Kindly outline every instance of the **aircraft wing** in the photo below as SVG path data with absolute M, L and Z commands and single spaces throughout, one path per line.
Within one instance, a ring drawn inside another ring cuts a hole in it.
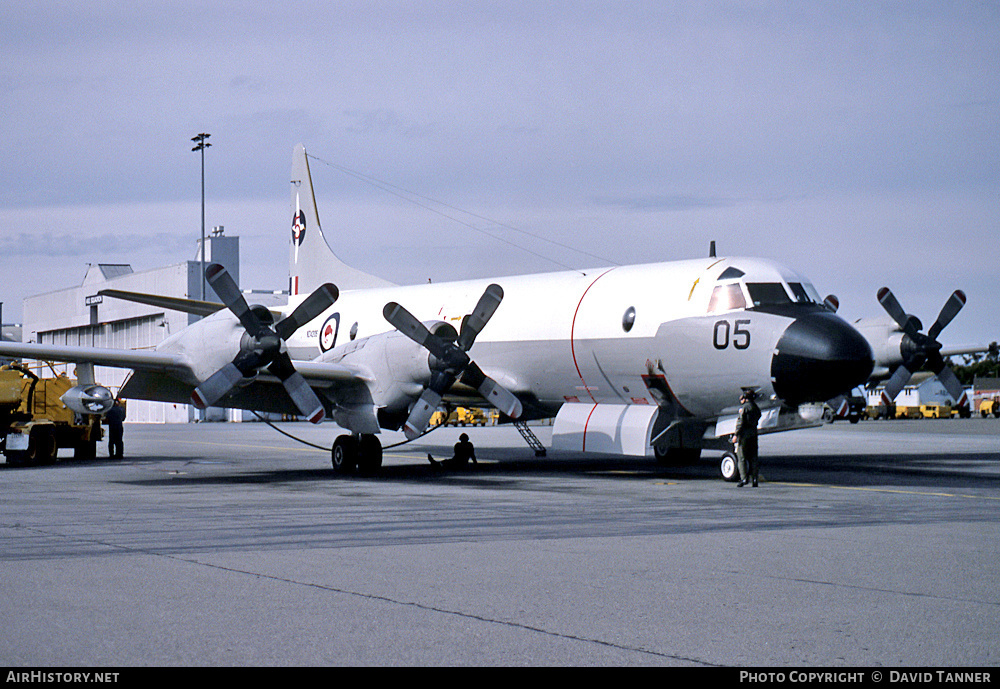
M 67 346 L 27 343 L 1 342 L 0 356 L 100 365 L 134 370 L 121 391 L 123 397 L 184 404 L 189 404 L 198 379 L 190 361 L 184 355 L 174 352 Z M 293 366 L 311 388 L 322 391 L 340 413 L 356 406 L 363 409 L 370 401 L 367 384 L 373 377 L 365 368 L 317 361 L 296 361 Z M 265 371 L 248 384 L 236 386 L 233 391 L 219 400 L 221 406 L 249 409 L 264 412 L 299 414 L 300 410 L 286 392 L 279 378 Z M 361 414 L 360 418 L 373 433 L 378 431 L 372 414 Z
M 185 358 L 175 353 L 147 350 L 135 350 L 54 345 L 30 343 L 2 342 L 0 346 L 0 356 L 77 363 L 92 363 L 98 365 L 172 374 L 193 375 L 192 366 Z M 314 361 L 295 361 L 295 367 L 311 385 L 318 387 L 335 387 L 336 383 L 367 382 L 372 377 L 357 367 Z
M 186 359 L 176 354 L 149 350 L 136 350 L 41 344 L 32 343 L 1 342 L 0 347 L 0 356 L 77 363 L 90 363 L 98 365 L 177 374 L 192 374 L 192 367 Z
M 940 353 L 942 357 L 945 357 L 976 354 L 984 354 L 992 351 L 990 346 L 978 345 L 967 345 L 965 346 L 945 347 L 941 349 Z
M 295 368 L 313 387 L 333 387 L 336 383 L 359 382 L 370 382 L 374 377 L 357 367 L 333 363 L 327 363 L 315 361 L 302 361 L 296 360 L 294 364 Z

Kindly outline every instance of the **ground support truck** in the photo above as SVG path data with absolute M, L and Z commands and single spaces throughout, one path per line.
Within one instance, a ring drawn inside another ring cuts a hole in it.
M 82 386 L 64 374 L 51 378 L 41 378 L 26 367 L 16 363 L 0 367 L 0 448 L 8 464 L 50 464 L 56 460 L 60 448 L 72 448 L 76 459 L 92 459 L 96 457 L 97 444 L 102 437 L 101 417 L 113 401 L 108 390 L 100 386 Z

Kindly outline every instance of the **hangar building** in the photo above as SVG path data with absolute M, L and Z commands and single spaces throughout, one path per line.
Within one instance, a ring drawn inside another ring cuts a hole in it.
M 202 299 L 202 265 L 200 247 L 196 259 L 136 273 L 128 264 L 90 264 L 81 285 L 25 298 L 23 309 L 23 341 L 38 343 L 130 349 L 150 349 L 199 318 L 190 314 L 98 295 L 99 290 L 114 289 L 193 299 Z M 176 423 L 197 420 L 241 420 L 241 414 L 232 415 L 226 410 L 210 410 L 206 419 L 193 406 L 128 399 L 128 420 L 132 422 L 159 423 Z M 239 236 L 225 236 L 223 228 L 217 227 L 206 240 L 205 263 L 221 263 L 239 284 Z M 96 381 L 117 393 L 131 372 L 124 369 L 96 366 L 95 372 Z M 268 293 L 247 299 L 270 306 L 284 301 L 281 296 Z M 74 364 L 55 364 L 52 369 L 76 377 Z M 211 287 L 205 285 L 205 301 L 219 301 Z

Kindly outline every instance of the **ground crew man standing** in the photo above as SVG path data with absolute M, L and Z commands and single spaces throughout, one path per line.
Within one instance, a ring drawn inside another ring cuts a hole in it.
M 108 449 L 110 458 L 123 458 L 123 423 L 126 417 L 126 411 L 120 400 L 116 399 L 113 406 L 105 415 L 105 420 L 108 425 L 108 432 L 109 444 Z
M 761 417 L 761 412 L 755 401 L 756 393 L 751 389 L 744 389 L 740 399 L 741 405 L 738 414 L 736 428 L 733 438 L 733 442 L 736 447 L 740 480 L 736 486 L 741 487 L 752 481 L 753 488 L 758 486 L 759 463 L 758 458 L 758 423 Z

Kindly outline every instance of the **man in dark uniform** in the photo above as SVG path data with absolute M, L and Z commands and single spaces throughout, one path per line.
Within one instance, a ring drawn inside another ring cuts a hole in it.
M 459 438 L 459 442 L 455 444 L 452 458 L 441 461 L 434 460 L 432 455 L 428 454 L 428 459 L 431 464 L 438 468 L 461 468 L 467 465 L 470 460 L 473 464 L 477 463 L 473 444 L 469 440 L 467 433 L 462 433 Z
M 126 417 L 126 411 L 120 400 L 116 399 L 111 409 L 105 415 L 105 419 L 108 426 L 109 447 L 108 445 L 109 457 L 119 459 L 123 458 L 123 423 Z
M 740 399 L 741 406 L 738 414 L 736 428 L 733 438 L 733 442 L 736 447 L 740 480 L 736 486 L 741 487 L 752 481 L 753 488 L 758 486 L 759 463 L 758 458 L 758 423 L 761 417 L 761 412 L 755 401 L 756 393 L 751 389 L 744 389 Z

